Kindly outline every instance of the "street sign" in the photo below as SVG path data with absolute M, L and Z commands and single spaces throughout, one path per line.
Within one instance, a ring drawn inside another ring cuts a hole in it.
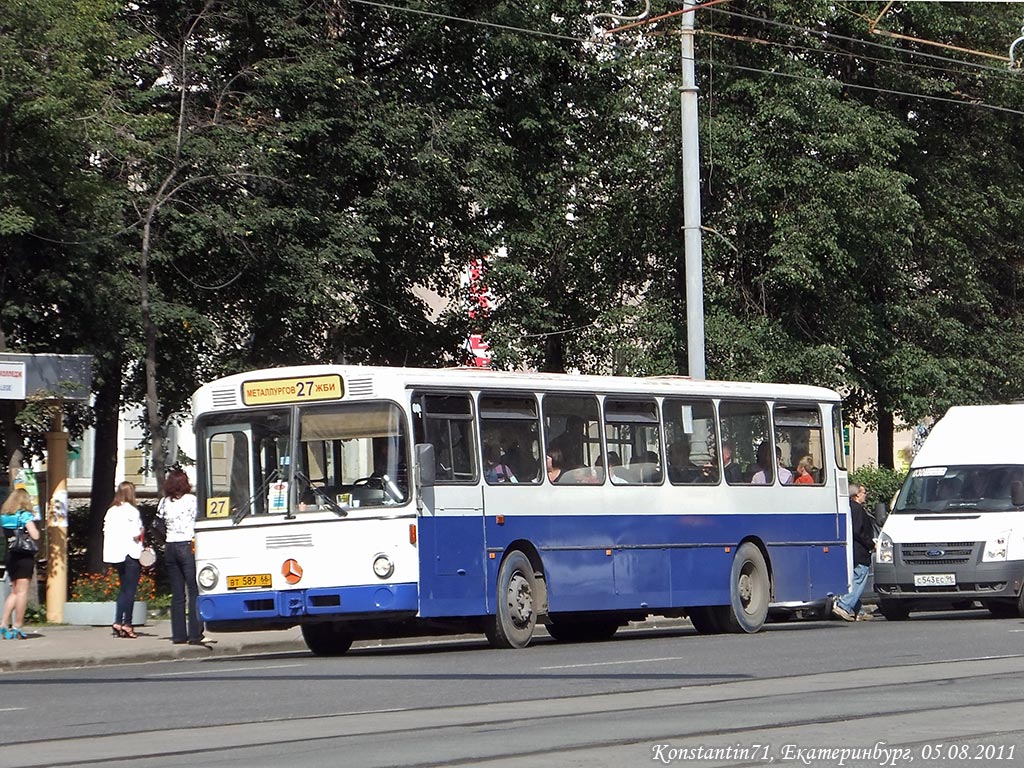
M 0 399 L 11 400 L 26 400 L 26 367 L 24 362 L 10 362 L 0 361 Z

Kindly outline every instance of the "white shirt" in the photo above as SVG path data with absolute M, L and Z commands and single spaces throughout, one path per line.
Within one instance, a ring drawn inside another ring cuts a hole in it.
M 140 514 L 137 508 L 126 502 L 119 505 L 110 507 L 105 514 L 104 520 L 103 561 L 109 563 L 122 563 L 128 556 L 138 560 L 144 547 L 141 539 L 143 527 Z
M 159 504 L 157 516 L 165 520 L 166 526 L 166 541 L 170 543 L 191 541 L 194 537 L 194 526 L 197 513 L 197 500 L 195 494 L 186 494 L 176 500 L 165 496 Z

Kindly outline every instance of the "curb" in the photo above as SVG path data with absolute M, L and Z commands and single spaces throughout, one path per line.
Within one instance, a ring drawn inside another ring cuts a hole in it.
M 62 669 L 133 664 L 157 661 L 168 661 L 303 651 L 307 650 L 304 642 L 292 640 L 235 644 L 229 642 L 218 648 L 223 641 L 213 640 L 210 644 L 201 646 L 175 646 L 166 640 L 167 648 L 147 649 L 136 652 L 96 652 L 58 658 L 26 658 L 22 659 L 0 658 L 0 673 Z

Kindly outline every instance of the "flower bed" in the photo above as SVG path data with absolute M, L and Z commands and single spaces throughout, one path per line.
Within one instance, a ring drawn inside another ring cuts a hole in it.
M 70 602 L 115 602 L 120 589 L 120 580 L 115 568 L 109 568 L 105 573 L 95 574 L 86 574 L 78 577 L 72 582 Z M 149 601 L 155 597 L 155 583 L 152 576 L 147 573 L 143 573 L 140 578 L 136 595 L 136 600 L 142 602 Z
M 89 626 L 109 626 L 114 620 L 116 598 L 120 589 L 120 580 L 116 570 L 110 567 L 105 573 L 81 575 L 72 582 L 70 602 L 65 603 L 63 619 L 66 624 Z M 136 626 L 145 625 L 147 617 L 147 602 L 155 597 L 155 585 L 152 575 L 143 572 L 140 579 L 133 609 L 132 624 Z

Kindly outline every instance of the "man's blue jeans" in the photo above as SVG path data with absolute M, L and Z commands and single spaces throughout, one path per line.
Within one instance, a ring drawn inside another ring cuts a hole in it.
M 847 611 L 856 615 L 861 609 L 861 597 L 865 588 L 870 569 L 870 565 L 854 565 L 853 576 L 850 593 L 838 598 L 836 602 Z

